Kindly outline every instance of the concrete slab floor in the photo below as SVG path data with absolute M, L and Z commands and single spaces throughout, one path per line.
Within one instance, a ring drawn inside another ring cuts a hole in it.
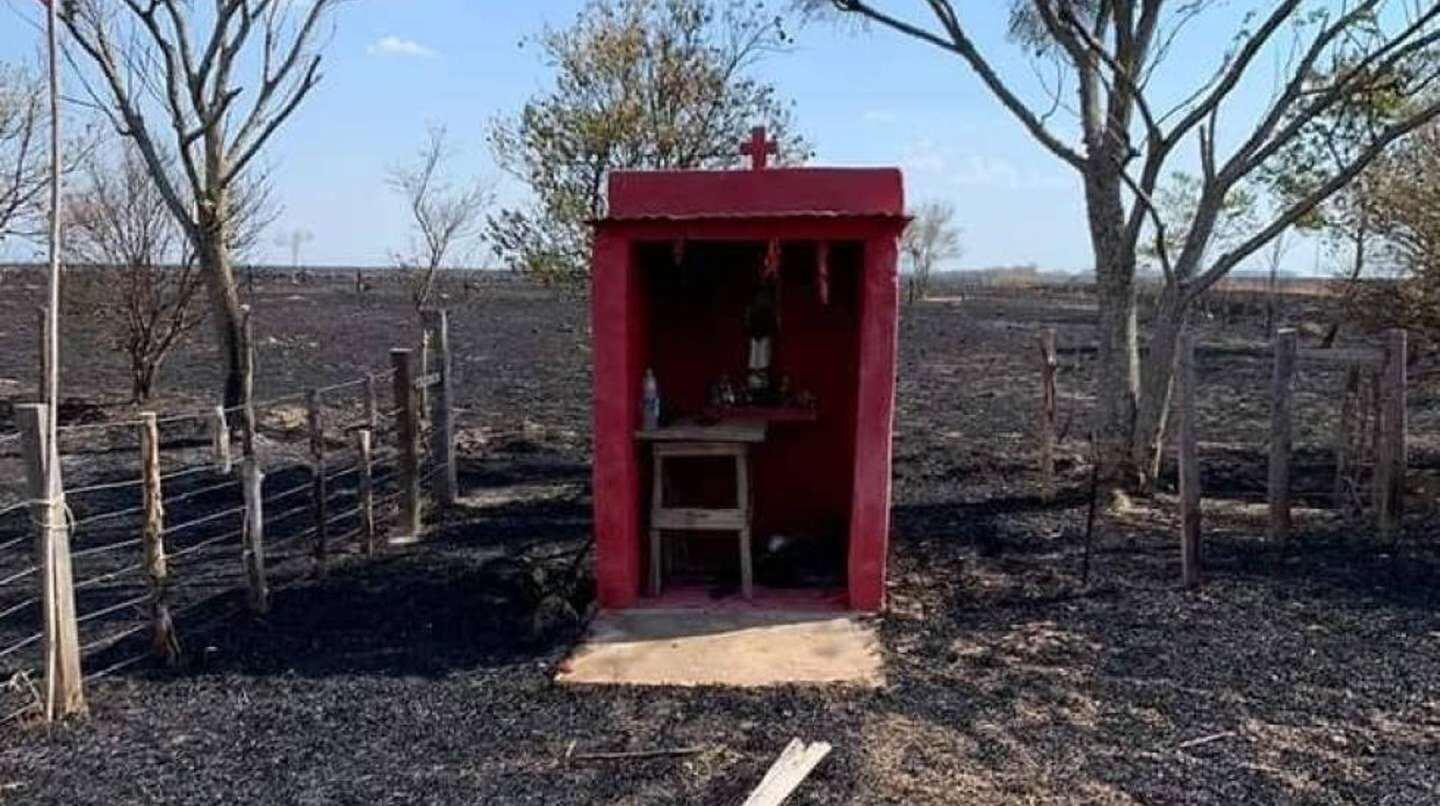
M 853 614 L 670 609 L 603 612 L 595 618 L 585 638 L 561 665 L 555 681 L 564 684 L 761 687 L 794 684 L 845 684 L 874 688 L 884 684 L 879 641 L 870 620 Z

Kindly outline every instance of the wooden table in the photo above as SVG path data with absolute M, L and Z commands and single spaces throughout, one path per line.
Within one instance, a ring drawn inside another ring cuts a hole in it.
M 662 585 L 662 530 L 733 531 L 738 532 L 742 594 L 746 600 L 753 599 L 753 570 L 751 546 L 751 525 L 753 513 L 749 461 L 750 446 L 765 441 L 768 425 L 762 420 L 733 420 L 710 424 L 682 422 L 636 433 L 636 439 L 651 444 L 652 462 L 652 490 L 650 528 L 649 592 L 653 597 L 660 593 Z M 733 508 L 679 508 L 664 506 L 664 463 L 668 458 L 733 457 L 736 476 L 737 501 Z

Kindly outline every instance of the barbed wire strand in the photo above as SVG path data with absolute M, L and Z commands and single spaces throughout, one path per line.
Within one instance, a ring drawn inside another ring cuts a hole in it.
M 171 471 L 160 476 L 161 481 L 165 481 L 206 472 L 217 472 L 215 465 L 210 464 L 200 466 Z
M 0 619 L 3 619 L 30 606 L 40 602 L 40 597 L 37 596 L 23 601 L 0 612 Z
M 72 521 L 70 525 L 72 530 L 81 526 L 85 526 L 100 522 L 144 513 L 145 507 L 141 506 L 94 515 Z M 44 502 L 37 502 L 38 505 Z
M 8 505 L 0 509 L 0 516 L 4 516 L 12 512 L 21 510 L 28 507 L 33 506 L 36 502 L 28 500 L 23 500 L 12 504 Z
M 116 482 L 105 483 L 65 489 L 66 496 L 71 496 L 94 492 L 117 489 L 121 489 L 126 487 L 142 485 L 144 482 L 143 478 Z
M 106 607 L 94 612 L 77 616 L 75 621 L 77 625 L 108 615 L 128 607 L 134 607 L 149 601 L 154 597 L 148 592 L 140 596 Z
M 162 535 L 168 536 L 187 529 L 224 518 L 243 513 L 246 509 L 243 505 L 207 515 L 182 524 L 164 529 Z
M 214 536 L 191 546 L 168 554 L 166 560 L 175 560 L 193 554 L 201 549 L 227 539 L 233 539 L 243 535 L 244 528 Z
M 0 651 L 0 659 L 15 653 L 28 646 L 41 640 L 44 634 L 43 632 L 37 632 Z
M 78 559 L 94 555 L 102 554 L 122 548 L 137 546 L 142 543 L 142 539 L 136 538 L 137 539 L 126 540 L 97 547 L 90 548 L 79 551 L 72 551 L 70 555 L 72 561 Z
M 125 638 L 150 628 L 151 624 L 147 621 L 116 634 L 81 646 L 80 651 L 82 656 L 96 649 L 104 649 L 114 645 Z
M 39 571 L 41 566 L 33 566 L 0 580 L 0 586 L 6 585 L 24 578 Z
M 174 496 L 168 496 L 164 498 L 164 504 L 170 505 L 224 489 L 241 483 L 241 479 L 231 479 L 221 483 Z
M 262 504 L 271 504 L 292 496 L 299 492 L 311 490 L 313 487 L 313 480 L 312 480 L 266 497 L 262 498 Z
M 143 561 L 132 565 L 75 583 L 73 587 L 77 590 L 85 589 L 101 583 L 107 581 L 117 578 L 131 572 L 143 569 L 145 564 Z

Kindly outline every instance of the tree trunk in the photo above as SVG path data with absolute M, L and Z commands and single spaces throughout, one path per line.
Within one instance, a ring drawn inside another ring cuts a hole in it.
M 1101 486 L 1111 493 L 1129 485 L 1135 477 L 1130 448 L 1139 389 L 1134 253 L 1124 243 L 1125 216 L 1118 173 L 1098 164 L 1088 172 L 1085 185 L 1089 224 L 1095 260 L 1098 300 L 1097 337 L 1097 393 L 1100 409 L 1098 448 Z
M 211 319 L 217 332 L 217 342 L 225 362 L 224 407 L 233 408 L 246 402 L 243 354 L 247 347 L 244 342 L 244 314 L 232 265 L 231 236 L 235 223 L 232 219 L 236 212 L 231 204 L 229 168 L 225 151 L 224 119 L 207 128 L 203 142 L 205 191 L 197 206 L 197 226 L 193 234 L 195 249 L 205 278 L 211 305 Z
M 132 360 L 132 403 L 139 405 L 148 402 L 153 394 L 154 383 L 158 367 L 155 363 L 142 359 Z
M 1132 446 L 1132 460 L 1138 471 L 1138 490 L 1145 495 L 1152 493 L 1162 462 L 1166 442 L 1165 437 L 1179 357 L 1180 336 L 1186 324 L 1188 305 L 1183 295 L 1174 284 L 1166 284 L 1156 305 L 1146 359 L 1141 368 L 1141 385 Z
M 229 409 L 243 404 L 243 376 L 241 359 L 244 348 L 242 328 L 243 324 L 243 311 L 231 261 L 230 247 L 227 239 L 228 223 L 221 217 L 202 212 L 197 248 L 210 299 L 211 319 L 216 329 L 217 341 L 225 364 L 224 405 Z

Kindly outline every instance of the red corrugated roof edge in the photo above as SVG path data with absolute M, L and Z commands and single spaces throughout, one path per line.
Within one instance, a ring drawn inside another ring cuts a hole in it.
M 609 175 L 609 220 L 783 217 L 904 216 L 903 176 L 897 168 L 773 168 L 756 170 L 615 171 Z

